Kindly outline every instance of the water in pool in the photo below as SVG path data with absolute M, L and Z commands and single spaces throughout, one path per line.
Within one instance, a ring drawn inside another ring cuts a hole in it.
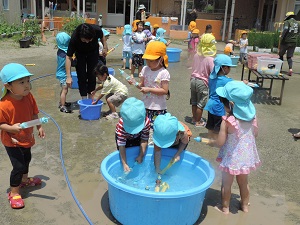
M 185 161 L 179 161 L 167 170 L 165 174 L 161 175 L 161 182 L 168 182 L 169 188 L 165 192 L 172 192 L 183 191 L 191 189 L 199 186 L 204 183 L 206 179 L 205 174 L 199 167 L 194 167 L 192 164 Z M 155 170 L 153 161 L 145 159 L 142 164 L 138 164 L 130 161 L 128 165 L 132 168 L 132 171 L 127 174 L 124 173 L 121 163 L 113 168 L 110 172 L 111 175 L 116 181 L 135 188 L 147 191 L 155 191 L 155 182 L 158 176 Z M 161 163 L 161 169 L 164 169 L 166 167 L 170 160 L 169 158 L 162 158 Z

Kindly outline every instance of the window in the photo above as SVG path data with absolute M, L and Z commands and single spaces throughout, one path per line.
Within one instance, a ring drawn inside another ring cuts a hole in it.
M 9 10 L 9 0 L 2 0 L 3 8 L 5 10 Z
M 125 13 L 124 12 L 124 0 L 110 0 L 108 6 L 108 13 L 121 14 Z

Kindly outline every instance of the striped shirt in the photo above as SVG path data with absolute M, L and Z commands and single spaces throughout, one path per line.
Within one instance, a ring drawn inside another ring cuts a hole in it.
M 116 129 L 117 145 L 120 146 L 125 146 L 126 144 L 126 140 L 129 139 L 134 139 L 140 136 L 142 140 L 147 140 L 149 139 L 150 121 L 148 117 L 145 118 L 145 123 L 144 127 L 139 133 L 135 134 L 131 134 L 126 132 L 123 126 L 123 120 L 124 119 L 120 118 L 118 124 L 116 125 Z

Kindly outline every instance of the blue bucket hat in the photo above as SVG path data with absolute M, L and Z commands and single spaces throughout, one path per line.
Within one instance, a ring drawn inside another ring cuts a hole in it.
M 62 50 L 62 51 L 67 52 L 69 43 L 71 38 L 68 34 L 64 32 L 59 32 L 61 33 L 58 33 L 56 37 L 57 47 Z
M 110 35 L 110 32 L 103 28 L 102 29 L 103 35 L 104 37 Z
M 120 114 L 123 120 L 123 126 L 126 132 L 132 134 L 137 134 L 144 128 L 145 124 L 146 112 L 144 103 L 140 100 L 137 99 L 133 97 L 132 97 L 130 98 L 129 98 L 124 101 L 120 110 Z
M 132 33 L 132 29 L 131 25 L 127 24 L 124 26 L 123 36 L 124 35 L 131 35 Z
M 184 127 L 183 126 L 174 115 L 172 117 L 170 113 L 165 113 L 167 114 L 157 116 L 154 122 L 153 129 L 153 142 L 159 147 L 163 148 L 167 148 L 171 146 L 174 142 L 176 138 L 178 131 L 185 131 Z
M 213 70 L 210 75 L 210 79 L 216 79 L 217 77 L 217 75 L 221 67 L 223 66 L 236 67 L 236 65 L 233 65 L 232 62 L 231 58 L 228 56 L 224 54 L 219 54 L 215 57 L 214 62 L 214 66 Z
M 148 20 L 147 22 L 145 22 L 144 26 L 149 26 L 150 28 L 151 24 Z
M 3 83 L 4 84 L 17 80 L 24 77 L 31 76 L 33 75 L 22 65 L 17 63 L 10 63 L 6 65 L 5 65 L 0 72 L 0 79 Z M 7 91 L 6 87 L 3 87 L 2 90 L 1 96 L 0 100 L 1 99 L 6 95 Z
M 233 110 L 233 115 L 237 118 L 245 121 L 249 121 L 253 120 L 256 114 L 256 111 L 254 106 L 252 102 L 251 101 L 251 97 L 253 93 L 253 89 L 244 83 L 240 81 L 229 81 L 224 87 L 220 87 L 216 89 L 216 93 L 220 96 L 229 100 L 233 102 L 234 103 Z
M 156 38 L 163 38 L 164 36 L 164 32 L 165 34 L 166 30 L 162 28 L 158 28 L 156 32 Z

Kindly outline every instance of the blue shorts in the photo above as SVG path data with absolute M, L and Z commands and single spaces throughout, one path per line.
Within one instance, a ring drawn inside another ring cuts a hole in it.
M 67 85 L 66 81 L 67 77 L 57 77 L 57 78 L 60 82 L 60 86 L 63 87 L 63 86 L 67 86 Z
M 130 51 L 123 51 L 123 59 L 126 58 L 130 59 L 131 57 L 132 59 L 132 52 Z

